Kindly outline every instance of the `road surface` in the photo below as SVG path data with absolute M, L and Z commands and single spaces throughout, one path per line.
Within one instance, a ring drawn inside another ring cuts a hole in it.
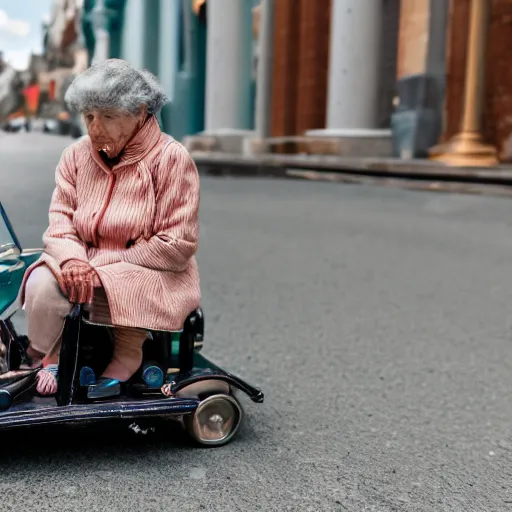
M 475 512 L 512 510 L 512 327 L 512 204 L 509 199 L 416 192 L 387 188 L 293 181 L 202 178 L 200 265 L 206 322 L 205 353 L 212 354 L 221 364 L 263 388 L 267 401 L 261 406 L 246 401 L 247 422 L 234 443 L 219 449 L 195 449 L 161 429 L 145 438 L 119 428 L 74 430 L 66 441 L 61 430 L 4 435 L 0 460 L 2 510 L 123 511 L 334 511 Z M 38 246 L 46 223 L 55 165 L 67 139 L 33 134 L 0 135 L 0 195 L 25 246 Z

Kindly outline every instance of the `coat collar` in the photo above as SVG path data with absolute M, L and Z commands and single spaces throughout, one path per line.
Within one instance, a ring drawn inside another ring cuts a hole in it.
M 119 162 L 110 169 L 102 159 L 98 151 L 95 150 L 89 140 L 90 151 L 94 160 L 102 169 L 108 173 L 115 172 L 128 165 L 131 165 L 140 161 L 146 157 L 156 145 L 159 141 L 161 136 L 161 130 L 156 118 L 153 114 L 147 120 L 140 129 L 128 143 L 125 147 L 120 156 Z

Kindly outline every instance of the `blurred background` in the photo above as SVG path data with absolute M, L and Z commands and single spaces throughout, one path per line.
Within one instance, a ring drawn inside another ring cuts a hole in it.
M 38 129 L 79 137 L 83 132 L 80 120 L 69 117 L 62 98 L 72 78 L 95 61 L 118 56 L 157 75 L 171 100 L 160 116 L 161 127 L 192 150 L 248 155 L 284 153 L 378 158 L 429 159 L 451 165 L 494 166 L 511 160 L 512 75 L 506 63 L 511 36 L 512 4 L 506 0 L 369 0 L 25 0 L 21 2 L 1 0 L 0 10 L 0 122 L 5 130 Z
M 512 0 L 0 0 L 0 198 L 24 247 L 40 247 L 55 181 L 55 168 L 64 149 L 85 133 L 80 118 L 70 116 L 62 99 L 72 78 L 96 61 L 118 56 L 157 75 L 171 101 L 158 118 L 164 131 L 186 144 L 201 172 L 200 248 L 198 254 L 206 324 L 205 355 L 266 391 L 263 407 L 247 406 L 248 420 L 238 441 L 218 451 L 192 450 L 162 429 L 137 441 L 102 429 L 94 436 L 27 435 L 1 439 L 2 510 L 146 511 L 413 512 L 507 512 L 511 511 L 512 418 L 512 275 L 510 268 L 512 245 L 512 65 Z

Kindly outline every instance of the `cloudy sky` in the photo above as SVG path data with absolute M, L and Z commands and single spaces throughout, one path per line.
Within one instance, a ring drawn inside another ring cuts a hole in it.
M 7 61 L 10 61 L 12 65 L 18 69 L 25 69 L 31 52 L 40 53 L 42 49 L 42 22 L 50 13 L 51 0 L 0 0 L 0 51 L 3 51 Z

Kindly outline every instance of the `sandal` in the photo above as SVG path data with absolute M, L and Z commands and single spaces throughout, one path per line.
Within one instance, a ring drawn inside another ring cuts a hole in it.
M 121 393 L 121 384 L 119 380 L 111 378 L 100 377 L 95 384 L 89 385 L 88 389 L 87 398 L 92 399 L 97 399 L 115 397 L 119 396 Z

